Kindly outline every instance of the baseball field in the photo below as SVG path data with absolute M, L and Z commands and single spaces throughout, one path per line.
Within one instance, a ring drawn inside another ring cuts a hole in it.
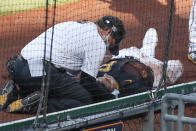
M 121 49 L 132 46 L 141 47 L 144 35 L 147 29 L 154 28 L 157 30 L 159 42 L 156 51 L 156 58 L 162 60 L 163 60 L 165 46 L 168 36 L 168 28 L 170 12 L 170 6 L 171 0 L 58 0 L 57 5 L 55 19 L 55 23 L 58 23 L 71 20 L 87 19 L 93 21 L 107 14 L 117 16 L 122 19 L 126 27 L 127 34 L 120 47 Z M 7 80 L 7 73 L 5 65 L 7 59 L 13 55 L 19 54 L 21 49 L 29 42 L 45 30 L 45 0 L 0 0 L 0 70 L 0 86 Z M 175 83 L 177 84 L 196 81 L 196 66 L 187 59 L 189 37 L 188 32 L 188 27 L 190 8 L 193 0 L 175 0 L 174 7 L 174 11 L 172 15 L 172 26 L 171 39 L 169 51 L 169 59 L 178 59 L 184 64 L 184 71 L 182 77 Z M 20 114 L 10 114 L 0 111 L 0 123 L 2 123 L 29 117 L 32 115 Z M 48 23 L 48 28 L 52 26 L 53 13 L 54 9 L 52 5 L 54 4 L 53 0 L 49 0 Z
M 19 12 L 27 11 L 37 9 L 46 7 L 46 5 L 47 1 L 45 0 L 17 0 L 11 1 L 13 0 L 9 0 L 3 1 L 5 0 L 0 0 L 0 6 L 1 4 L 0 12 L 1 10 L 0 15 L 0 16 L 7 15 Z M 80 0 L 59 0 L 57 1 L 56 2 L 57 7 L 59 5 L 75 2 L 82 1 Z M 54 4 L 54 0 L 48 0 L 48 6 L 53 6 Z

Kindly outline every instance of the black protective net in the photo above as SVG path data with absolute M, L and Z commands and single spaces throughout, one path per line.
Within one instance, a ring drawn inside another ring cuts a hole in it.
M 165 86 L 191 82 L 196 80 L 196 67 L 194 63 L 188 60 L 189 40 L 189 18 L 191 11 L 192 0 L 114 0 L 60 0 L 56 1 L 51 0 L 35 1 L 23 1 L 19 0 L 13 1 L 0 1 L 0 47 L 0 84 L 2 85 L 10 79 L 6 66 L 6 62 L 11 56 L 15 56 L 21 54 L 21 50 L 30 42 L 46 30 L 55 25 L 67 21 L 89 20 L 93 22 L 105 15 L 111 15 L 116 16 L 121 19 L 125 26 L 126 32 L 125 38 L 121 42 L 120 49 L 130 49 L 120 55 L 124 56 L 134 56 L 146 65 L 151 67 L 154 72 L 155 80 L 153 84 L 154 87 L 159 87 L 164 84 Z M 0 111 L 0 123 L 3 123 L 30 117 L 36 115 L 20 114 L 14 114 L 6 113 L 5 110 Z M 51 29 L 52 34 L 49 40 L 51 49 L 48 54 L 52 53 L 53 45 L 55 43 L 62 42 L 61 40 L 57 41 L 53 36 L 55 28 Z M 21 91 L 21 94 L 25 94 L 37 90 L 30 84 L 34 81 L 30 81 L 28 91 Z M 48 96 L 47 86 L 48 86 L 46 78 L 42 84 L 44 94 Z M 130 126 L 129 120 L 126 125 L 127 130 L 133 130 L 137 125 Z M 111 58 L 112 57 L 104 57 L 102 64 Z M 45 44 L 47 40 L 47 35 L 41 39 Z M 5 101 L 5 97 L 0 97 L 0 104 Z M 78 36 L 74 36 L 70 34 L 70 38 L 78 38 Z M 59 58 L 60 50 L 54 58 Z M 37 68 L 37 72 L 42 72 L 43 70 Z M 34 51 L 39 48 L 35 48 L 30 54 L 37 55 L 32 53 Z M 53 61 L 55 59 L 48 59 L 49 61 Z M 70 52 L 74 52 L 74 49 L 71 49 Z M 96 57 L 100 57 L 99 53 Z M 163 82 L 159 83 L 161 79 Z

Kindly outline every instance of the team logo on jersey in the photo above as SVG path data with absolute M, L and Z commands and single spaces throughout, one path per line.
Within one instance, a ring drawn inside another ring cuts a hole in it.
M 116 61 L 111 61 L 108 63 L 104 64 L 100 66 L 99 71 L 104 72 L 109 72 L 114 64 L 118 62 Z

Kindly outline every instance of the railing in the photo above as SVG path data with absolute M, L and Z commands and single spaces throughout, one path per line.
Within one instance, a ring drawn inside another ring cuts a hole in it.
M 48 129 L 46 130 L 55 129 L 53 130 L 64 129 L 73 129 L 77 127 L 78 128 L 95 124 L 99 124 L 101 122 L 105 122 L 114 120 L 128 117 L 137 115 L 138 114 L 146 113 L 153 116 L 155 110 L 160 110 L 161 105 L 161 101 L 160 100 L 164 95 L 164 91 L 162 88 L 158 93 L 158 95 L 159 101 L 152 101 L 150 97 L 150 93 L 149 92 L 145 92 L 125 97 L 107 101 L 90 105 L 71 109 L 63 111 L 47 114 Z M 0 130 L 2 131 L 6 131 L 20 129 L 24 129 L 26 130 L 30 128 L 34 131 L 35 131 L 32 127 L 33 122 L 35 118 L 36 117 L 32 117 L 30 118 L 24 119 L 17 121 L 9 122 L 0 124 Z M 167 89 L 167 93 L 185 94 L 189 94 L 195 92 L 196 92 L 196 81 L 192 82 L 171 86 L 170 85 Z M 144 128 L 149 129 L 153 129 L 153 125 L 152 125 L 154 118 L 151 117 L 150 119 L 146 121 L 146 124 L 144 124 Z M 39 120 L 41 124 L 43 117 L 40 117 Z
M 177 131 L 184 131 L 184 125 L 185 123 L 189 124 L 189 131 L 192 131 L 192 124 L 196 124 L 196 118 L 186 117 L 184 116 L 185 104 L 187 103 L 191 103 L 196 104 L 196 95 L 194 96 L 185 95 L 179 94 L 169 93 L 164 96 L 163 96 L 162 100 L 161 109 L 161 131 L 173 131 L 174 129 L 174 122 L 177 122 Z M 178 107 L 178 115 L 174 115 L 174 109 L 177 105 Z M 195 113 L 196 115 L 196 112 Z

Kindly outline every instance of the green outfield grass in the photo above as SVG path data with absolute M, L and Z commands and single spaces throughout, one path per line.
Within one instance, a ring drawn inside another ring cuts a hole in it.
M 0 16 L 6 15 L 18 12 L 30 10 L 40 8 L 44 8 L 46 5 L 46 0 L 0 0 Z M 57 5 L 65 4 L 68 3 L 82 1 L 80 0 L 57 0 Z M 48 0 L 49 4 L 49 6 L 54 5 L 54 0 Z

